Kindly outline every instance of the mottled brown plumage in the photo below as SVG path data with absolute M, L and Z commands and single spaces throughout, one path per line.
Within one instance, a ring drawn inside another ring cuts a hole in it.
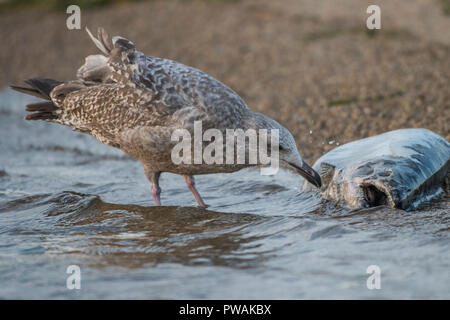
M 32 88 L 12 86 L 15 90 L 38 96 L 51 102 L 29 105 L 27 111 L 33 112 L 27 116 L 27 120 L 44 120 L 69 126 L 75 130 L 90 134 L 106 145 L 119 148 L 142 163 L 146 174 L 151 183 L 151 191 L 157 205 L 161 204 L 159 198 L 160 190 L 158 181 L 161 172 L 171 172 L 185 176 L 186 183 L 200 206 L 206 206 L 195 188 L 192 175 L 221 172 L 234 172 L 250 165 L 247 164 L 174 164 L 171 159 L 171 150 L 177 142 L 171 141 L 171 136 L 175 129 L 187 129 L 193 137 L 194 121 L 202 121 L 203 131 L 212 127 L 224 133 L 226 129 L 280 129 L 280 165 L 295 170 L 315 185 L 320 185 L 320 178 L 301 158 L 297 150 L 295 142 L 289 131 L 273 120 L 261 114 L 252 112 L 241 98 L 231 89 L 219 81 L 197 69 L 170 60 L 147 56 L 136 50 L 132 41 L 119 37 L 114 37 L 111 44 L 105 31 L 101 27 L 96 38 L 87 30 L 90 37 L 103 54 L 87 56 L 85 63 L 77 72 L 77 80 L 62 83 L 54 80 L 34 78 L 26 81 Z

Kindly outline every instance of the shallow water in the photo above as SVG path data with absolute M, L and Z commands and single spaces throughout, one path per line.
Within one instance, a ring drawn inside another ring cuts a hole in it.
M 449 282 L 450 278 L 450 196 L 445 196 L 424 205 L 419 211 L 407 212 L 383 207 L 357 211 L 350 211 L 322 201 L 316 193 L 300 194 L 301 178 L 284 171 L 273 177 L 261 176 L 257 170 L 248 170 L 226 175 L 221 174 L 197 177 L 198 188 L 210 207 L 206 210 L 198 209 L 182 178 L 171 174 L 163 174 L 161 181 L 163 207 L 154 207 L 141 165 L 118 150 L 104 146 L 91 137 L 55 124 L 24 121 L 24 105 L 35 99 L 6 90 L 0 92 L 0 298 L 97 298 L 196 299 L 245 298 L 249 299 L 358 298 L 450 298 Z M 70 264 L 81 267 L 81 290 L 66 289 L 67 268 Z M 369 265 L 378 265 L 381 271 L 381 289 L 369 290 L 365 284 L 369 275 L 365 272 Z

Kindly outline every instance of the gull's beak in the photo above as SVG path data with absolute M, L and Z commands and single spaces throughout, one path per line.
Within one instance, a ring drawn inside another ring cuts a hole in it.
M 305 178 L 308 182 L 312 184 L 318 188 L 320 188 L 322 184 L 321 185 L 321 180 L 320 175 L 305 162 L 303 161 L 302 165 L 300 166 L 295 165 L 291 163 L 288 164 L 295 170 L 293 171 L 295 171 Z

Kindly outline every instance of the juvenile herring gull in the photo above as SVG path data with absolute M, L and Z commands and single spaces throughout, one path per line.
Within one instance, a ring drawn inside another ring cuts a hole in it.
M 148 56 L 137 50 L 132 42 L 122 37 L 113 37 L 111 43 L 104 29 L 100 28 L 96 39 L 87 28 L 85 29 L 102 54 L 87 56 L 84 64 L 77 72 L 77 80 L 62 82 L 50 79 L 34 78 L 24 81 L 30 87 L 10 86 L 15 90 L 42 98 L 48 101 L 26 105 L 26 110 L 30 112 L 25 120 L 42 120 L 66 125 L 77 131 L 90 134 L 104 144 L 118 148 L 142 163 L 146 175 L 150 183 L 150 190 L 156 205 L 160 206 L 160 193 L 159 178 L 162 171 L 183 175 L 188 188 L 201 208 L 206 206 L 195 186 L 193 175 L 236 171 L 249 166 L 262 166 L 260 160 L 255 164 L 227 164 L 185 163 L 175 164 L 171 158 L 171 152 L 176 143 L 170 138 L 176 129 L 184 129 L 194 137 L 194 122 L 201 121 L 203 131 L 213 128 L 225 134 L 226 129 L 254 129 L 259 134 L 259 129 L 279 129 L 279 166 L 286 168 L 298 173 L 317 188 L 321 186 L 320 176 L 301 158 L 292 135 L 289 131 L 274 120 L 250 110 L 244 101 L 231 89 L 219 81 L 199 70 L 171 60 Z

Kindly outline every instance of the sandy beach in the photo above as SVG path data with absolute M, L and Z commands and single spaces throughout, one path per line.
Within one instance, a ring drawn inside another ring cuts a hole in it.
M 379 1 L 382 12 L 382 30 L 368 31 L 365 25 L 367 4 L 363 1 L 321 1 L 319 6 L 315 1 L 156 1 L 132 2 L 82 11 L 81 24 L 95 30 L 100 25 L 113 35 L 121 35 L 134 41 L 139 49 L 149 55 L 170 58 L 201 69 L 227 84 L 241 95 L 251 108 L 276 119 L 293 133 L 305 159 L 311 162 L 338 144 L 399 128 L 422 127 L 430 129 L 450 140 L 450 37 L 450 18 L 439 1 Z M 82 29 L 70 31 L 65 26 L 66 13 L 39 7 L 7 11 L 0 15 L 0 36 L 7 45 L 0 53 L 0 86 L 36 76 L 49 77 L 61 80 L 72 79 L 85 56 L 97 52 Z

